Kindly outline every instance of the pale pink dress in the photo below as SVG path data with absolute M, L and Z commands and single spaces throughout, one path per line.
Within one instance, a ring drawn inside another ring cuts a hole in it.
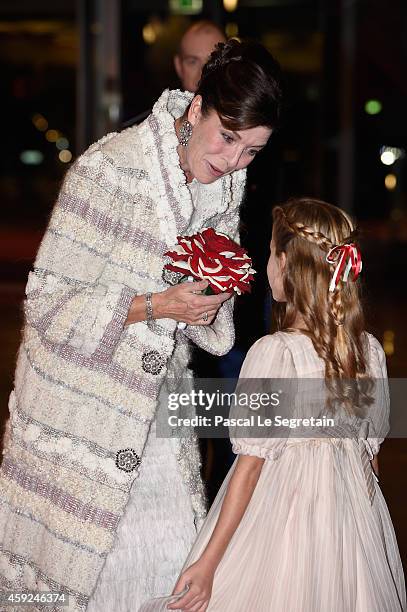
M 375 478 L 373 502 L 369 497 L 366 477 L 361 458 L 361 444 L 376 453 L 382 440 L 375 433 L 387 428 L 389 406 L 385 357 L 378 340 L 368 335 L 369 362 L 372 374 L 382 386 L 382 401 L 371 410 L 369 432 L 365 429 L 352 439 L 290 439 L 283 441 L 272 439 L 232 439 L 234 453 L 264 457 L 265 461 L 257 486 L 243 518 L 231 541 L 215 575 L 212 597 L 207 612 L 394 612 L 406 609 L 406 598 L 403 572 L 396 539 L 386 504 Z M 242 368 L 241 378 L 260 378 L 323 377 L 324 367 L 309 338 L 303 334 L 279 332 L 261 339 L 251 348 Z M 199 558 L 209 539 L 217 520 L 227 486 L 236 464 L 237 458 L 222 486 L 185 564 L 184 569 Z

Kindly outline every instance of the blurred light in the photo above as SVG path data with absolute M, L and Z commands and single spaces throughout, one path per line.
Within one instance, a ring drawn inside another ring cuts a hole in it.
M 60 150 L 68 149 L 69 147 L 69 142 L 67 138 L 63 137 L 59 137 L 56 142 L 56 147 Z
M 391 151 L 383 151 L 381 154 L 381 160 L 384 165 L 392 165 L 396 160 L 396 158 L 393 152 Z
M 55 142 L 59 139 L 60 135 L 58 131 L 53 129 L 50 129 L 49 131 L 48 129 L 45 135 L 47 141 L 51 142 Z
M 232 38 L 238 36 L 239 32 L 238 24 L 234 22 L 231 22 L 227 23 L 225 28 L 225 32 L 228 38 Z
M 390 191 L 395 189 L 397 185 L 397 177 L 393 174 L 387 174 L 385 178 L 385 187 Z
M 396 147 L 383 146 L 380 150 L 380 159 L 384 165 L 392 165 L 396 161 L 404 156 L 405 153 L 404 150 Z
M 155 31 L 151 23 L 147 23 L 143 28 L 142 33 L 144 41 L 147 44 L 153 44 L 156 40 L 157 36 Z
M 203 4 L 203 0 L 169 0 L 170 12 L 173 14 L 180 14 L 189 15 L 198 14 L 202 12 Z
M 159 37 L 163 32 L 165 28 L 163 23 L 160 18 L 153 16 L 145 25 L 142 32 L 143 37 L 145 44 L 153 44 Z
M 61 162 L 65 163 L 69 163 L 72 159 L 72 154 L 69 150 L 65 149 L 61 151 L 60 152 L 58 156 Z
M 228 12 L 232 12 L 236 10 L 238 4 L 238 0 L 223 0 L 224 9 Z
M 20 159 L 23 164 L 30 165 L 37 165 L 41 164 L 44 158 L 43 154 L 41 151 L 35 150 L 24 150 L 20 155 Z
M 375 99 L 371 99 L 373 100 L 368 100 L 365 104 L 365 112 L 370 115 L 375 115 L 381 112 L 382 108 L 382 105 L 380 101 Z
M 391 330 L 388 330 L 384 332 L 383 339 L 383 348 L 386 355 L 389 356 L 393 355 L 395 351 L 394 346 L 395 333 Z
M 33 115 L 32 120 L 33 123 L 36 128 L 41 131 L 46 131 L 48 128 L 48 122 L 42 115 L 37 113 L 38 114 Z

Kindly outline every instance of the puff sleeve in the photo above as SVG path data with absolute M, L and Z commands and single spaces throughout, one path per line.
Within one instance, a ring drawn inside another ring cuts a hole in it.
M 242 367 L 237 388 L 238 393 L 248 391 L 251 397 L 258 397 L 258 393 L 271 393 L 276 386 L 280 386 L 279 379 L 286 379 L 289 386 L 295 378 L 295 368 L 293 359 L 289 348 L 278 333 L 263 337 L 252 346 L 247 355 Z M 230 429 L 230 436 L 233 452 L 237 454 L 251 455 L 266 459 L 276 459 L 284 449 L 287 437 L 277 437 L 272 428 L 265 428 L 264 433 L 265 437 L 252 437 L 260 430 L 256 428 L 233 425 Z M 231 418 L 239 417 L 243 412 L 233 405 L 230 414 Z M 272 403 L 269 408 L 266 404 L 262 409 L 264 416 L 274 411 Z M 279 427 L 279 436 L 283 432 Z M 246 415 L 251 411 L 246 409 Z
M 389 430 L 390 398 L 385 354 L 382 347 L 377 339 L 370 334 L 367 334 L 368 344 L 369 367 L 374 386 L 372 392 L 374 401 L 369 407 L 365 419 L 362 421 L 359 432 L 359 438 L 364 440 L 371 459 L 379 452 L 380 446 Z

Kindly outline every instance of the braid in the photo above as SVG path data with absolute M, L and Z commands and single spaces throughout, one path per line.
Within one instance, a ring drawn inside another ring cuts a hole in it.
M 281 217 L 290 231 L 297 236 L 304 239 L 313 244 L 316 244 L 322 251 L 327 252 L 336 246 L 332 241 L 327 238 L 324 234 L 300 222 L 291 222 L 288 218 L 283 208 L 278 207 L 281 212 Z M 342 284 L 341 280 L 336 287 L 334 292 L 329 292 L 328 297 L 328 301 L 329 311 L 334 323 L 338 327 L 343 325 L 344 318 L 345 314 L 342 302 Z M 343 244 L 352 240 L 357 231 L 352 231 L 348 237 L 342 242 Z
M 279 207 L 279 209 L 286 225 L 290 231 L 300 237 L 305 239 L 314 244 L 315 244 L 325 251 L 329 251 L 334 245 L 325 235 L 306 225 L 300 222 L 290 222 L 285 213 L 284 209 Z
M 296 232 L 300 237 L 304 238 L 310 242 L 318 245 L 322 250 L 326 251 L 330 250 L 334 246 L 330 240 L 325 236 L 321 233 L 300 223 L 296 223 Z
M 330 290 L 332 278 L 339 260 L 326 256 L 333 249 L 354 243 L 356 234 L 352 221 L 344 212 L 324 202 L 308 199 L 293 200 L 273 209 L 273 236 L 276 255 L 286 254 L 286 263 L 283 281 L 284 291 L 287 300 L 279 322 L 279 329 L 291 329 L 298 313 L 302 316 L 304 328 L 311 339 L 318 356 L 325 362 L 325 379 L 330 394 L 328 405 L 334 407 L 338 401 L 355 412 L 369 401 L 369 387 L 364 384 L 369 381 L 365 351 L 363 315 L 357 286 L 337 278 L 334 290 Z M 346 383 L 353 378 L 355 385 Z
M 342 281 L 339 281 L 337 286 L 333 292 L 328 292 L 328 302 L 331 314 L 334 322 L 337 327 L 342 326 L 344 321 L 345 315 L 344 309 L 342 301 Z

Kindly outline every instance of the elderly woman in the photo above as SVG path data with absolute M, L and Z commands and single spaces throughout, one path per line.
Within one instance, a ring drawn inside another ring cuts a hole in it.
M 10 424 L 1 471 L 0 577 L 4 588 L 64 592 L 69 595 L 69 608 L 58 605 L 53 609 L 122 612 L 136 609 L 145 599 L 170 591 L 205 514 L 197 440 L 160 438 L 156 435 L 155 418 L 160 389 L 171 379 L 188 376 L 189 341 L 216 355 L 227 354 L 234 342 L 231 295 L 202 296 L 206 282 L 169 286 L 163 277 L 164 253 L 176 243 L 177 234 L 191 234 L 208 225 L 237 239 L 238 213 L 245 185 L 245 168 L 266 144 L 279 116 L 281 93 L 278 65 L 260 44 L 231 42 L 219 45 L 207 63 L 196 95 L 166 90 L 144 123 L 118 134 L 109 134 L 91 147 L 71 166 L 63 185 L 27 285 L 23 339 L 18 358 L 14 389 L 10 397 Z M 177 327 L 178 320 L 188 324 L 184 330 Z

